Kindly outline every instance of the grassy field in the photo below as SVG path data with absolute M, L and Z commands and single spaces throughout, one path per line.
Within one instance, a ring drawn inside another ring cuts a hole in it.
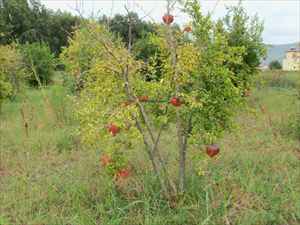
M 159 187 L 143 163 L 143 156 L 131 159 L 133 164 L 140 168 L 122 190 L 112 189 L 112 183 L 102 172 L 99 163 L 99 150 L 85 149 L 80 143 L 76 130 L 77 124 L 71 113 L 73 109 L 68 91 L 58 82 L 43 91 L 28 89 L 13 102 L 7 102 L 0 117 L 0 225 L 39 225 L 43 224 L 56 225 L 62 224 L 79 225 L 101 224 L 106 225 L 191 225 L 195 224 L 220 225 L 300 225 L 300 135 L 297 131 L 296 115 L 299 111 L 299 101 L 297 97 L 300 75 L 295 73 L 265 72 L 248 100 L 247 107 L 240 112 L 236 119 L 236 129 L 231 133 L 226 134 L 220 141 L 221 153 L 217 159 L 211 160 L 205 157 L 201 149 L 191 149 L 190 175 L 188 181 L 188 191 L 183 198 L 173 203 L 165 201 L 159 196 Z M 165 137 L 166 147 L 171 153 L 173 137 Z M 204 159 L 201 164 L 193 159 L 199 155 L 203 155 Z M 202 173 L 198 174 L 199 169 Z

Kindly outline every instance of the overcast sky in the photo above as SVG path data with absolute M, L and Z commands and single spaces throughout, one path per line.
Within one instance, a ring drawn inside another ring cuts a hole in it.
M 264 20 L 265 24 L 265 29 L 263 36 L 265 43 L 272 44 L 279 44 L 300 42 L 300 0 L 244 0 L 243 4 L 249 14 L 252 15 L 258 14 L 260 18 Z M 98 15 L 112 15 L 118 13 L 124 14 L 125 12 L 124 5 L 136 12 L 147 20 L 161 21 L 161 16 L 165 13 L 166 0 L 80 0 L 40 0 L 47 7 L 55 10 L 59 9 L 63 11 L 69 11 L 76 14 L 76 8 L 80 8 L 85 16 Z M 236 0 L 200 0 L 203 10 L 206 12 L 214 10 L 214 18 L 224 17 L 226 11 L 226 6 L 236 5 L 239 2 Z M 174 14 L 176 15 L 175 19 L 177 23 L 184 24 L 188 22 L 186 16 L 178 10 Z

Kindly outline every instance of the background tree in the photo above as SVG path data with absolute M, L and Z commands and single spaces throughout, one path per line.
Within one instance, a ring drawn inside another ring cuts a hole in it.
M 131 33 L 132 37 L 131 36 L 133 45 L 137 40 L 138 40 L 142 38 L 148 33 L 155 33 L 156 31 L 156 25 L 152 23 L 144 21 L 143 20 L 139 18 L 138 14 L 133 12 L 130 12 L 126 15 L 116 14 L 114 17 L 110 18 L 104 16 L 98 20 L 102 24 L 107 24 L 109 28 L 110 31 L 115 34 L 120 36 L 124 43 L 128 43 L 129 37 L 129 29 L 128 22 L 131 21 L 132 23 Z
M 32 44 L 28 44 L 24 45 L 21 47 L 22 53 L 24 57 L 24 62 L 27 69 L 30 75 L 27 79 L 30 85 L 35 86 L 48 85 L 51 81 L 51 79 L 54 74 L 54 70 L 56 65 L 56 61 L 54 55 L 51 51 L 48 45 L 44 43 L 34 43 Z
M 84 86 L 86 79 L 86 75 L 87 73 L 98 58 L 102 56 L 103 48 L 102 44 L 98 41 L 102 33 L 107 34 L 107 30 L 102 26 L 95 22 L 82 24 L 75 32 L 72 39 L 69 39 L 68 47 L 63 49 L 62 53 L 60 54 L 60 58 L 61 62 L 65 65 L 67 74 L 74 78 L 75 82 L 75 90 L 80 91 Z M 109 35 L 109 40 L 113 36 Z
M 135 54 L 135 58 L 138 60 L 142 60 L 144 63 L 141 69 L 141 73 L 146 81 L 159 81 L 162 75 L 163 70 L 162 65 L 162 58 L 164 54 L 165 54 L 163 49 L 161 47 L 162 37 L 159 37 L 157 34 L 153 33 L 149 33 L 142 38 L 136 41 L 135 45 L 133 47 L 133 53 Z
M 275 61 L 271 61 L 269 65 L 269 69 L 274 70 L 278 70 L 282 69 L 282 65 L 281 64 L 278 60 L 273 60 Z
M 236 6 L 229 8 L 228 12 L 226 16 L 222 22 L 224 22 L 226 31 L 226 36 L 228 40 L 229 46 L 240 47 L 245 53 L 243 56 L 243 63 L 234 65 L 230 63 L 226 62 L 228 66 L 236 75 L 234 81 L 235 85 L 247 91 L 250 87 L 255 77 L 258 73 L 258 67 L 266 53 L 265 44 L 264 46 L 262 37 L 263 27 L 263 23 L 259 19 L 257 15 L 252 18 L 248 16 L 245 10 L 242 6 L 242 1 Z
M 0 29 L 1 33 L 0 40 L 1 44 L 7 44 L 17 39 L 23 34 L 27 32 L 27 31 L 31 29 L 31 22 L 29 19 L 31 16 L 30 9 L 28 4 L 26 0 L 3 0 L 2 3 L 3 3 L 1 8 L 0 6 Z
M 59 11 L 55 12 L 45 8 L 38 0 L 3 0 L 3 4 L 0 8 L 0 44 L 8 44 L 14 41 L 18 41 L 20 43 L 46 42 L 55 54 L 59 53 L 61 47 L 66 45 L 68 37 L 71 35 L 74 26 L 75 26 L 80 22 L 79 18 L 67 13 L 63 13 Z
M 94 29 L 84 28 L 89 30 L 88 35 L 75 35 L 68 48 L 64 52 L 64 57 L 80 62 L 81 54 L 73 54 L 73 48 L 84 48 L 87 56 L 93 55 L 91 63 L 86 68 L 86 82 L 77 99 L 78 115 L 80 122 L 80 131 L 83 142 L 101 150 L 104 156 L 109 174 L 117 177 L 120 171 L 130 170 L 130 166 L 127 160 L 128 151 L 134 151 L 134 147 L 144 142 L 145 152 L 148 156 L 154 172 L 158 178 L 164 193 L 168 196 L 176 194 L 178 189 L 182 194 L 186 187 L 186 159 L 191 145 L 200 147 L 204 144 L 213 144 L 224 131 L 230 128 L 232 123 L 231 119 L 240 101 L 241 91 L 233 82 L 237 75 L 227 65 L 243 65 L 243 46 L 230 46 L 229 42 L 221 25 L 213 22 L 210 16 L 203 15 L 200 6 L 197 1 L 187 1 L 185 7 L 192 20 L 194 41 L 186 41 L 185 33 L 172 27 L 169 19 L 156 36 L 150 36 L 147 45 L 153 47 L 154 62 L 159 61 L 161 66 L 161 75 L 150 81 L 146 79 L 143 72 L 153 72 L 153 65 L 144 63 L 147 57 L 143 58 L 144 52 L 132 52 L 130 37 L 127 46 L 108 32 L 103 26 L 92 25 Z M 178 152 L 169 163 L 161 148 L 162 136 L 166 132 L 177 137 Z M 179 172 L 178 178 L 174 182 L 170 177 L 167 166 L 176 166 Z M 166 14 L 171 18 L 171 7 Z M 96 43 L 93 47 L 89 47 L 89 43 Z M 147 70 L 142 70 L 144 65 Z
M 8 97 L 15 97 L 20 90 L 22 84 L 25 80 L 25 76 L 26 74 L 22 56 L 18 50 L 17 49 L 15 45 L 0 45 L 0 105 L 3 100 Z

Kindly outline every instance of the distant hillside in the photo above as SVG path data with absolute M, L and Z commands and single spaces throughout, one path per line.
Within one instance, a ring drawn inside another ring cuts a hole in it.
M 271 61 L 275 60 L 279 60 L 281 64 L 285 54 L 285 52 L 291 48 L 294 48 L 299 47 L 299 43 L 291 43 L 291 44 L 273 45 L 267 45 L 267 56 L 265 60 L 264 60 L 262 64 L 264 65 L 268 65 Z

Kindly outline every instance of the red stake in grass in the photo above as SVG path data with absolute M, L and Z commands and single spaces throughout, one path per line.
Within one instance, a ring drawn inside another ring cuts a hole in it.
M 108 124 L 108 131 L 113 135 L 111 136 L 116 136 L 116 134 L 120 132 L 120 128 L 114 124 L 110 124 L 109 126 Z
M 178 97 L 172 97 L 170 100 L 170 104 L 171 104 L 176 107 L 182 106 L 181 105 L 182 103 Z
M 169 14 L 165 14 L 162 18 L 164 23 L 168 25 L 172 23 L 174 20 L 174 16 Z
M 220 149 L 218 145 L 214 144 L 212 145 L 208 145 L 206 149 L 206 151 L 207 155 L 211 157 L 211 158 L 217 155 L 220 151 Z

